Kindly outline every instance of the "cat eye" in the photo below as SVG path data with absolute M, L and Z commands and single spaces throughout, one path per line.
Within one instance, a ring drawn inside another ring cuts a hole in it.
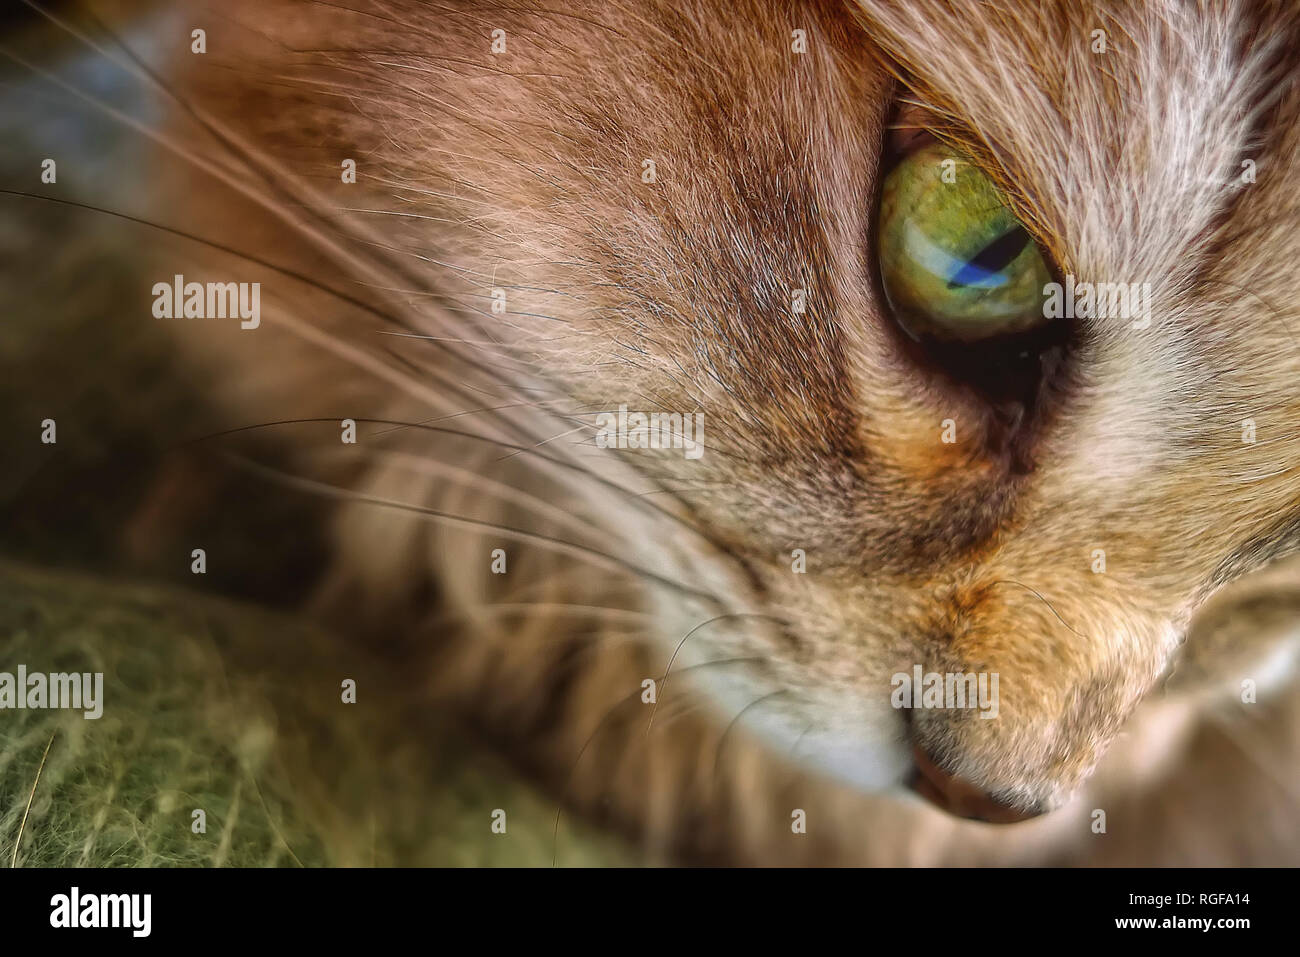
M 933 140 L 905 155 L 887 174 L 880 191 L 877 244 L 882 288 L 897 321 L 912 338 L 966 343 L 1025 332 L 1044 324 L 1044 286 L 1053 280 L 1039 247 L 1015 215 L 1001 190 L 981 169 L 946 144 Z

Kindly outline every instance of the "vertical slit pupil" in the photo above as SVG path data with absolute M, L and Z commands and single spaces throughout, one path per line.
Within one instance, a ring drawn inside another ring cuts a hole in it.
M 948 282 L 948 289 L 968 286 L 987 279 L 1004 268 L 1016 258 L 1029 242 L 1029 235 L 1023 226 L 1018 225 L 988 244 L 966 263 Z

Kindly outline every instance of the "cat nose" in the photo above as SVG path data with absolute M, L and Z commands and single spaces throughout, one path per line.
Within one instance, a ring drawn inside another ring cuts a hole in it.
M 911 788 L 932 803 L 956 816 L 992 823 L 1014 823 L 1038 816 L 1042 810 L 1026 810 L 1000 802 L 985 791 L 962 778 L 944 771 L 919 747 L 914 745 L 913 750 L 916 771 Z

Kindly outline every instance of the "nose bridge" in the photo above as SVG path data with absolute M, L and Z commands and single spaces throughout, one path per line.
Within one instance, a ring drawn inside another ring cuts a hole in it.
M 1017 716 L 1020 721 L 1046 722 L 1054 712 L 1061 721 L 1072 710 L 1088 710 L 1089 704 L 1125 711 L 1141 698 L 1165 670 L 1178 644 L 1178 632 L 1170 623 L 1165 609 L 1148 606 L 1150 597 L 1134 587 L 1120 590 L 1094 583 L 1092 576 L 1051 586 L 998 575 L 994 568 L 983 570 L 980 583 L 952 589 L 947 598 L 948 640 L 931 643 L 926 649 L 927 667 L 940 672 L 997 676 L 1003 712 Z

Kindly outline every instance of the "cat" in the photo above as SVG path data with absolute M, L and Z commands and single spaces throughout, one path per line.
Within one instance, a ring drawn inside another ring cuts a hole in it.
M 261 283 L 261 324 L 168 318 L 180 355 L 236 427 L 259 425 L 285 449 L 283 462 L 241 462 L 269 479 L 337 502 L 331 564 L 309 610 L 381 645 L 429 702 L 463 710 L 560 797 L 566 809 L 633 833 L 654 859 L 754 863 L 1294 863 L 1300 733 L 1294 666 L 1300 499 L 1294 229 L 1300 149 L 1299 10 L 1285 4 L 1120 4 L 651 0 L 546 5 L 404 0 L 349 4 L 230 0 L 153 12 L 150 51 L 112 56 L 161 80 L 172 106 L 156 137 L 152 222 L 223 245 L 224 253 L 172 233 L 157 255 L 157 279 Z M 1054 273 L 1084 282 L 1148 284 L 1149 322 L 1079 317 L 1044 349 L 1006 358 L 969 344 L 931 348 L 900 329 L 882 285 L 878 222 L 886 167 L 919 133 L 993 182 Z M 996 718 L 967 707 L 897 707 L 893 691 L 912 676 L 996 676 Z M 1217 803 L 1197 789 L 1234 767 L 1246 781 Z M 684 455 L 680 423 L 694 421 L 701 455 Z M 666 428 L 650 448 L 647 422 Z

